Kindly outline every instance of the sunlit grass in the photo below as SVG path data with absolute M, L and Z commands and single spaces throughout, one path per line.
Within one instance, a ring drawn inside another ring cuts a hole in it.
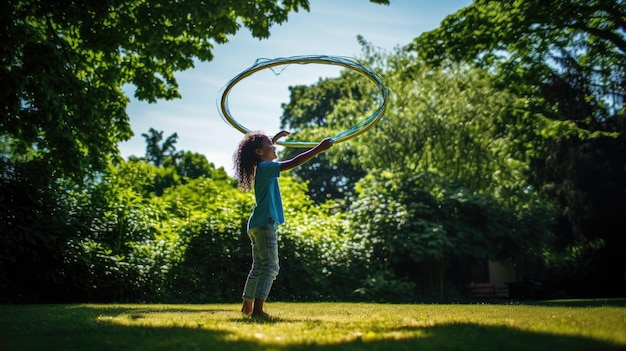
M 268 322 L 242 317 L 237 304 L 177 305 L 105 304 L 0 306 L 0 350 L 286 350 L 322 349 L 327 350 L 498 350 L 626 350 L 626 299 L 613 300 L 574 300 L 567 302 L 546 302 L 539 304 L 473 304 L 443 305 L 425 304 L 405 305 L 333 303 L 268 303 L 267 308 L 274 318 Z

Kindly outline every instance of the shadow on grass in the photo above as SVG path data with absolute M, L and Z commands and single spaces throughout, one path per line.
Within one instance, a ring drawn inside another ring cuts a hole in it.
M 574 351 L 623 351 L 625 347 L 584 338 L 526 332 L 500 327 L 488 327 L 469 324 L 454 324 L 456 325 L 438 326 L 423 328 L 423 336 L 419 337 L 377 340 L 373 341 L 359 340 L 331 345 L 294 345 L 283 348 L 271 348 L 278 350 L 298 351 L 311 349 L 329 351 L 353 350 L 374 351 L 437 351 L 444 350 L 467 351 L 496 351 L 500 350 L 505 351 L 527 350 L 538 351 L 548 350 L 553 351 L 563 350 Z
M 7 308 L 0 306 L 0 350 L 6 351 L 51 350 L 159 350 L 175 351 L 200 350 L 214 351 L 229 350 L 238 351 L 275 350 L 279 351 L 320 350 L 326 351 L 341 350 L 382 350 L 386 351 L 405 350 L 435 351 L 444 350 L 531 350 L 536 351 L 585 350 L 624 350 L 624 345 L 617 345 L 578 336 L 567 336 L 524 331 L 503 326 L 487 326 L 461 323 L 418 327 L 402 326 L 400 322 L 391 326 L 378 326 L 374 335 L 363 335 L 351 341 L 328 345 L 310 344 L 295 344 L 285 345 L 268 341 L 244 340 L 237 336 L 213 326 L 207 326 L 191 321 L 183 326 L 171 327 L 161 327 L 142 325 L 142 319 L 151 313 L 171 313 L 173 319 L 176 312 L 197 313 L 201 322 L 206 314 L 224 313 L 224 323 L 239 323 L 243 330 L 249 329 L 252 333 L 258 323 L 260 327 L 279 328 L 283 325 L 301 322 L 284 318 L 256 323 L 249 319 L 233 319 L 233 309 L 157 308 L 141 308 L 78 306 L 51 306 L 11 306 L 9 314 Z M 121 315 L 131 321 L 128 325 L 122 324 L 117 320 Z
M 549 300 L 544 300 L 528 302 L 523 304 L 529 305 L 538 306 L 563 307 L 626 307 L 626 298 L 614 298 L 600 299 L 594 298 L 596 299 L 571 299 Z

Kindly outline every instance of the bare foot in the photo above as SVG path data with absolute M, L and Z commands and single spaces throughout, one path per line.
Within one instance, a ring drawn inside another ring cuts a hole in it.
M 253 302 L 251 301 L 244 301 L 243 304 L 241 311 L 244 315 L 250 316 L 252 314 L 253 310 Z

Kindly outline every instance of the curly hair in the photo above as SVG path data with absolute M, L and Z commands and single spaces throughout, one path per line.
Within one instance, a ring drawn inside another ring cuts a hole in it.
M 235 173 L 235 177 L 238 182 L 238 188 L 244 191 L 250 191 L 254 181 L 256 169 L 259 159 L 254 150 L 261 148 L 264 140 L 269 139 L 266 135 L 260 132 L 250 132 L 245 135 L 244 139 L 240 142 L 238 147 L 233 156 L 233 160 Z

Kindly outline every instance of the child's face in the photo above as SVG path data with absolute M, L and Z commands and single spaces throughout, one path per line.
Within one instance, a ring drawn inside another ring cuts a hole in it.
M 277 158 L 276 149 L 272 142 L 269 138 L 265 138 L 262 143 L 262 146 L 256 150 L 258 157 L 259 155 L 260 161 L 271 161 Z

